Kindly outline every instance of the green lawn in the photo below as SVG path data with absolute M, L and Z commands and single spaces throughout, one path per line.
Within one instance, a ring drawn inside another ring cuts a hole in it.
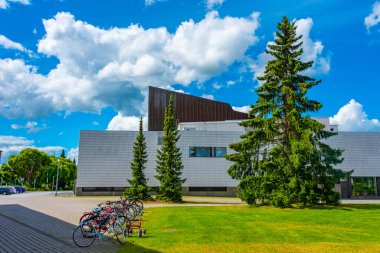
M 345 205 L 340 207 L 305 209 L 300 208 L 286 209 L 279 209 L 268 207 L 253 208 L 246 206 L 208 207 L 177 207 L 149 208 L 144 215 L 144 225 L 147 230 L 147 236 L 139 239 L 136 234 L 129 238 L 127 243 L 120 252 L 305 252 L 309 253 L 316 252 L 380 252 L 380 205 Z

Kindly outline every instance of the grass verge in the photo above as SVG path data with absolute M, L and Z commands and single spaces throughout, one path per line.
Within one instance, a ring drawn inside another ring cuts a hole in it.
M 142 238 L 137 238 L 137 233 L 133 234 L 120 252 L 309 252 L 380 252 L 380 205 L 345 205 L 340 207 L 300 208 L 280 209 L 269 207 L 253 208 L 246 206 L 200 207 L 172 207 L 150 208 L 144 213 L 144 226 L 147 230 L 147 235 Z

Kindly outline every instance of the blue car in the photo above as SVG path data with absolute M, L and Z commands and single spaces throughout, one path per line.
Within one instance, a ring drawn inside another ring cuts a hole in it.
M 0 194 L 7 195 L 8 195 L 12 194 L 11 189 L 7 187 L 0 187 Z
M 21 186 L 14 186 L 15 190 L 16 188 L 16 193 L 24 193 L 26 190 L 27 189 Z

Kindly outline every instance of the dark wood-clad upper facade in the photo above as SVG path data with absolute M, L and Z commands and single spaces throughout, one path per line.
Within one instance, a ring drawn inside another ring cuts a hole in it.
M 175 117 L 178 124 L 182 122 L 193 122 L 216 121 L 248 119 L 248 114 L 240 112 L 234 111 L 230 105 L 226 103 L 198 97 L 182 93 L 175 92 L 150 86 L 149 89 L 148 116 L 148 131 L 160 131 L 163 129 L 164 111 L 169 102 L 170 95 L 173 95 L 175 110 Z

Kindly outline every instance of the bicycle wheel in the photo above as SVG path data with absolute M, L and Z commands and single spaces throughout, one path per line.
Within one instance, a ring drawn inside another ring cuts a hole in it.
M 130 205 L 125 208 L 126 212 L 126 216 L 131 220 L 135 219 L 136 215 L 137 217 L 138 211 L 131 205 Z
M 85 214 L 80 218 L 79 223 L 81 223 L 87 221 L 94 220 L 94 215 L 92 214 Z
M 120 214 L 118 215 L 117 216 L 115 220 L 115 223 L 117 223 L 121 225 L 122 226 L 126 226 L 127 221 L 129 221 L 129 218 L 127 216 L 121 215 Z
M 114 229 L 115 235 L 119 243 L 123 245 L 125 243 L 127 234 L 127 231 L 124 225 L 123 227 L 120 223 L 116 222 L 114 225 Z
M 79 247 L 89 247 L 95 241 L 96 233 L 95 229 L 91 223 L 82 223 L 74 229 L 73 234 L 73 240 L 75 244 Z
M 143 206 L 143 202 L 140 200 L 134 200 L 132 204 L 138 207 L 139 214 L 140 213 L 141 213 L 144 207 Z

